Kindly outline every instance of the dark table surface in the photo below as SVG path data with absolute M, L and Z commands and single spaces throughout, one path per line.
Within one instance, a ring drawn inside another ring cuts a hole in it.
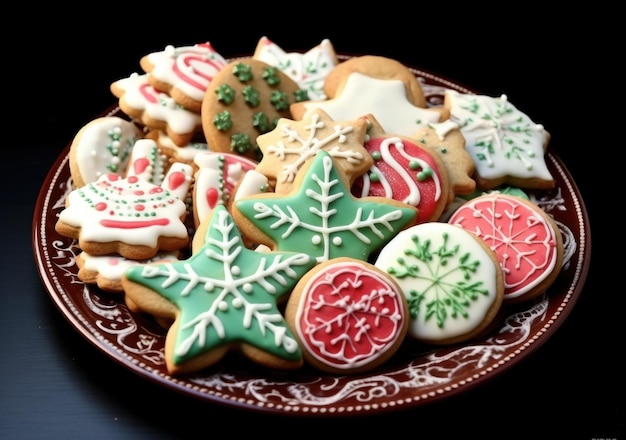
M 401 431 L 414 438 L 624 438 L 623 321 L 623 282 L 618 281 L 613 266 L 621 257 L 618 250 L 609 254 L 607 231 L 619 224 L 609 220 L 599 191 L 611 184 L 610 167 L 594 151 L 624 147 L 612 145 L 593 117 L 608 89 L 600 80 L 574 29 L 566 35 L 552 31 L 553 21 L 542 15 L 532 16 L 523 24 L 481 23 L 460 14 L 454 21 L 441 10 L 399 21 L 383 17 L 368 25 L 338 29 L 333 22 L 320 27 L 285 26 L 286 17 L 271 21 L 282 26 L 264 26 L 248 16 L 235 32 L 218 30 L 207 16 L 188 17 L 175 28 L 173 18 L 143 16 L 125 27 L 123 15 L 116 16 L 109 8 L 109 20 L 52 20 L 29 30 L 37 37 L 29 47 L 19 46 L 9 48 L 12 81 L 5 79 L 5 102 L 11 115 L 4 128 L 2 175 L 3 182 L 2 279 L 0 290 L 0 438 L 173 438 L 224 435 L 223 425 L 234 434 L 278 433 L 287 435 L 312 434 L 358 438 L 377 426 Z M 201 401 L 149 382 L 114 362 L 84 339 L 59 312 L 40 280 L 32 253 L 31 232 L 34 204 L 46 173 L 79 128 L 115 102 L 108 87 L 111 82 L 139 70 L 138 57 L 169 45 L 185 45 L 208 41 L 225 57 L 251 53 L 261 35 L 267 35 L 285 49 L 304 50 L 329 37 L 340 54 L 380 54 L 438 74 L 487 95 L 507 94 L 511 102 L 552 133 L 551 145 L 569 169 L 585 201 L 592 230 L 593 256 L 583 293 L 564 323 L 541 347 L 505 373 L 469 391 L 425 406 L 365 417 L 343 418 L 305 418 L 252 412 Z M 599 117 L 611 118 L 606 110 Z

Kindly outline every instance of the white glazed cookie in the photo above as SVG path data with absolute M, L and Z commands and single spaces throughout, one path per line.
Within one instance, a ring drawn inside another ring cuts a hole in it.
M 552 189 L 556 182 L 547 167 L 545 153 L 551 136 L 541 124 L 536 124 L 525 114 L 510 103 L 506 95 L 495 97 L 462 93 L 452 90 L 446 90 L 444 98 L 444 106 L 450 110 L 450 120 L 457 124 L 466 140 L 465 148 L 472 157 L 475 165 L 475 178 L 478 189 L 485 190 L 492 189 L 503 184 L 530 189 Z
M 70 171 L 75 188 L 96 180 L 103 174 L 113 173 L 121 175 L 125 173 L 133 146 L 138 139 L 142 138 L 142 131 L 133 123 L 116 116 L 106 116 L 94 119 L 81 128 L 75 136 L 70 146 L 69 159 Z
M 149 84 L 147 74 L 140 75 L 135 72 L 128 77 L 118 80 L 111 84 L 110 89 L 114 96 L 119 98 L 119 107 L 125 114 L 139 122 L 149 129 L 158 130 L 164 130 L 176 145 L 183 146 L 192 141 L 196 135 L 202 132 L 200 113 L 186 108 L 175 102 L 173 98 L 166 93 L 159 91 Z
M 65 207 L 59 214 L 55 229 L 62 236 L 77 239 L 81 250 L 92 255 L 117 254 L 130 259 L 150 259 L 160 251 L 173 251 L 182 249 L 189 243 L 189 234 L 184 221 L 187 214 L 187 199 L 192 180 L 193 169 L 189 164 L 173 163 L 164 176 L 154 167 L 158 150 L 153 140 L 141 139 L 135 144 L 132 159 L 125 177 L 112 173 L 104 174 L 98 179 L 70 192 L 65 201 Z M 135 154 L 138 145 L 142 148 L 140 154 Z
M 312 100 L 322 100 L 328 98 L 323 89 L 326 76 L 339 62 L 333 46 L 329 39 L 324 39 L 316 46 L 303 53 L 297 52 L 287 52 L 264 35 L 259 41 L 255 50 L 253 57 L 280 69 L 293 79 L 302 89 L 307 91 L 308 98 Z
M 502 271 L 495 254 L 481 239 L 461 227 L 439 222 L 429 222 L 413 226 L 397 234 L 381 251 L 375 262 L 376 266 L 394 277 L 402 289 L 407 300 L 411 318 L 407 335 L 419 341 L 439 345 L 456 343 L 468 340 L 482 333 L 492 322 L 498 313 L 503 300 L 504 284 Z
M 227 63 L 224 57 L 215 50 L 209 41 L 205 43 L 178 47 L 171 45 L 166 46 L 164 50 L 150 53 L 140 59 L 140 64 L 144 71 L 148 73 L 148 81 L 155 89 L 167 93 L 177 103 L 183 107 L 192 111 L 200 112 L 203 98 L 209 84 L 213 78 Z

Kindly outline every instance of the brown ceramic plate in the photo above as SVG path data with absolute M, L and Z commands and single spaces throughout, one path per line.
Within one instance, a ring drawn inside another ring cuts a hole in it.
M 61 236 L 55 232 L 54 225 L 72 185 L 68 162 L 69 144 L 49 171 L 37 200 L 33 223 L 33 250 L 40 275 L 50 296 L 61 312 L 78 332 L 107 356 L 142 377 L 155 383 L 204 400 L 243 409 L 288 414 L 331 416 L 377 413 L 426 404 L 462 393 L 501 374 L 531 354 L 553 334 L 570 313 L 582 290 L 589 266 L 591 245 L 588 217 L 582 198 L 569 172 L 554 151 L 548 149 L 546 159 L 557 184 L 554 190 L 529 193 L 530 197 L 556 220 L 563 234 L 566 251 L 565 263 L 558 279 L 541 297 L 532 302 L 505 309 L 493 329 L 483 338 L 458 346 L 435 348 L 405 342 L 397 354 L 383 366 L 369 373 L 356 376 L 330 376 L 306 367 L 296 372 L 277 372 L 267 370 L 235 356 L 225 359 L 214 367 L 186 377 L 172 377 L 166 372 L 163 355 L 165 331 L 149 317 L 132 313 L 125 306 L 122 295 L 103 292 L 93 285 L 86 285 L 77 278 L 76 256 L 79 252 L 76 241 Z M 445 87 L 467 93 L 474 92 L 429 72 L 412 69 L 423 85 L 430 105 L 441 104 Z M 103 113 L 123 116 L 117 107 Z

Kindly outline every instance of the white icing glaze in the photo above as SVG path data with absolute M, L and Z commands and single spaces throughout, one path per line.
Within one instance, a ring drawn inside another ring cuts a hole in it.
M 130 158 L 130 153 L 136 140 L 142 137 L 142 131 L 133 123 L 115 116 L 97 118 L 84 127 L 71 145 L 74 156 L 82 181 L 86 183 L 95 181 L 103 174 L 112 172 L 122 175 L 125 171 Z
M 205 91 L 213 77 L 228 63 L 209 43 L 197 44 L 199 45 L 176 47 L 168 44 L 163 51 L 147 54 L 148 60 L 154 67 L 150 72 L 157 80 L 171 85 L 182 91 L 186 95 L 197 101 L 202 101 Z
M 129 77 L 118 80 L 114 83 L 114 87 L 123 90 L 123 94 L 120 98 L 124 103 L 137 111 L 143 111 L 147 117 L 152 120 L 159 121 L 165 124 L 175 133 L 183 135 L 196 132 L 201 125 L 201 119 L 199 113 L 185 108 L 176 103 L 173 98 L 165 93 L 158 91 L 148 83 L 147 74 L 141 74 L 133 73 Z
M 450 110 L 450 119 L 458 125 L 466 140 L 466 149 L 474 161 L 477 173 L 484 179 L 496 179 L 505 176 L 513 176 L 521 178 L 530 178 L 535 177 L 545 180 L 554 180 L 545 163 L 545 148 L 549 139 L 549 135 L 541 124 L 536 124 L 524 113 L 520 111 L 508 101 L 507 96 L 503 95 L 497 98 L 483 95 L 466 94 L 448 89 L 445 94 L 445 100 Z
M 335 52 L 329 39 L 322 40 L 320 44 L 303 53 L 293 52 L 287 52 L 266 37 L 262 37 L 259 44 L 259 48 L 255 53 L 255 58 L 280 69 L 298 84 L 303 89 L 307 90 L 309 99 L 314 100 L 325 100 L 327 97 L 323 90 L 323 86 L 327 75 L 337 65 L 337 60 Z
M 306 102 L 304 105 L 306 109 L 305 117 L 311 111 L 316 108 L 323 108 L 333 120 L 349 120 L 358 118 L 371 113 L 387 133 L 410 137 L 414 135 L 418 129 L 439 121 L 439 113 L 431 110 L 414 106 L 407 98 L 405 84 L 399 80 L 384 80 L 371 77 L 354 71 L 349 76 L 341 93 L 335 98 L 319 102 Z
M 413 226 L 399 233 L 384 246 L 376 260 L 375 265 L 388 273 L 400 267 L 400 260 L 404 261 L 409 273 L 403 276 L 393 275 L 409 301 L 413 292 L 418 292 L 424 296 L 422 301 L 416 306 L 418 310 L 417 317 L 412 316 L 408 334 L 418 339 L 437 340 L 458 337 L 475 329 L 485 318 L 488 311 L 497 298 L 497 264 L 471 233 L 457 226 L 436 222 L 429 222 Z M 478 294 L 475 299 L 464 306 L 469 314 L 466 318 L 460 315 L 452 317 L 453 309 L 443 305 L 454 287 L 479 281 L 488 294 Z M 436 316 L 428 317 L 427 307 L 432 307 L 433 302 L 438 302 L 447 314 L 442 328 L 438 325 Z M 458 268 L 477 260 L 476 273 L 471 273 L 469 279 L 465 278 L 467 272 Z M 460 261 L 467 253 L 469 257 L 467 262 Z M 426 251 L 421 247 L 431 241 Z M 414 240 L 415 236 L 419 241 L 419 249 Z M 426 258 L 426 253 L 431 253 L 432 259 Z M 448 237 L 447 242 L 443 239 L 445 233 Z M 451 252 L 458 245 L 458 252 Z M 411 302 L 408 306 L 413 313 Z M 445 255 L 445 264 L 441 264 Z

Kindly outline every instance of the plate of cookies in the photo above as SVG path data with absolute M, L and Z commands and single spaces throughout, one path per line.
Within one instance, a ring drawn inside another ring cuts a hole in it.
M 153 383 L 214 403 L 252 411 L 323 416 L 382 412 L 427 404 L 466 391 L 504 372 L 542 345 L 568 316 L 582 290 L 589 266 L 590 232 L 586 208 L 570 173 L 550 145 L 550 128 L 535 122 L 505 96 L 487 96 L 427 71 L 378 55 L 342 55 L 327 38 L 308 51 L 290 52 L 263 36 L 248 57 L 227 58 L 207 41 L 146 54 L 140 61 L 141 71 L 111 80 L 109 89 L 119 102 L 80 128 L 50 169 L 38 198 L 33 221 L 33 250 L 41 278 L 54 304 L 79 333 L 111 359 Z

